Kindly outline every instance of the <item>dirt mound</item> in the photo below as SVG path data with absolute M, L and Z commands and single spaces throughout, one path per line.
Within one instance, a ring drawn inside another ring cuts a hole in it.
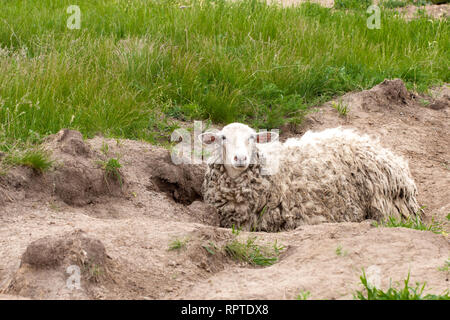
M 79 132 L 68 130 L 61 130 L 48 144 L 57 159 L 62 160 L 64 165 L 56 170 L 55 177 L 55 193 L 66 203 L 72 205 L 83 205 L 91 203 L 101 195 L 107 195 L 119 197 L 127 193 L 130 186 L 136 184 L 138 176 L 144 171 L 144 177 L 148 178 L 147 189 L 165 193 L 178 202 L 185 204 L 189 204 L 196 200 L 201 199 L 201 187 L 205 167 L 201 165 L 191 165 L 187 164 L 177 165 L 173 163 L 168 150 L 161 148 L 153 147 L 149 149 L 142 143 L 139 154 L 133 150 L 126 150 L 137 147 L 128 141 L 120 145 L 113 143 L 108 139 L 104 139 L 99 143 L 99 138 L 92 140 L 90 144 L 83 141 L 82 136 Z M 111 159 L 124 159 L 119 172 L 121 179 L 113 179 L 100 167 Z
M 27 264 L 36 268 L 54 268 L 63 265 L 70 265 L 75 264 L 81 266 L 87 265 L 85 264 L 103 266 L 106 264 L 106 251 L 104 246 L 99 240 L 88 238 L 83 231 L 79 230 L 60 237 L 54 237 L 50 236 L 42 238 L 31 243 L 27 248 L 21 259 L 21 264 Z
M 107 281 L 109 274 L 108 268 L 113 264 L 108 257 L 104 246 L 99 240 L 88 237 L 83 231 L 78 230 L 57 237 L 48 236 L 32 242 L 21 257 L 20 267 L 3 293 L 19 295 L 29 297 L 39 297 L 42 293 L 47 298 L 89 298 L 89 289 L 95 283 Z M 69 277 L 72 273 L 73 278 Z
M 416 96 L 412 93 L 409 92 L 401 79 L 396 79 L 392 80 L 386 80 L 372 88 L 372 89 L 349 95 L 349 93 L 342 98 L 345 102 L 353 107 L 359 107 L 363 110 L 369 112 L 383 112 L 387 110 L 394 110 L 394 108 L 400 108 L 412 104 Z
M 0 205 L 5 206 L 9 203 L 14 203 L 28 199 L 60 202 L 73 207 L 93 206 L 92 213 L 100 217 L 115 216 L 113 203 L 128 200 L 133 205 L 144 208 L 148 207 L 145 203 L 160 201 L 155 199 L 165 195 L 177 203 L 188 205 L 195 201 L 201 200 L 201 187 L 206 166 L 202 165 L 192 165 L 188 164 L 176 165 L 172 162 L 169 151 L 163 148 L 149 145 L 141 142 L 126 140 L 121 141 L 99 137 L 89 140 L 84 140 L 80 132 L 72 130 L 64 129 L 56 134 L 47 137 L 43 147 L 50 151 L 54 165 L 50 171 L 40 174 L 29 168 L 23 167 L 12 168 L 4 175 L 0 175 Z M 103 209 L 94 207 L 107 203 L 112 204 L 106 214 Z M 195 211 L 194 213 L 185 208 L 183 210 L 195 216 Z M 112 160 L 116 167 L 108 168 Z M 205 216 L 203 211 L 198 213 Z M 200 207 L 193 208 L 198 211 Z
M 63 129 L 55 135 L 51 136 L 47 139 L 46 148 L 52 151 L 53 157 L 57 163 L 55 169 L 51 174 L 54 187 L 53 193 L 67 204 L 75 206 L 81 206 L 93 203 L 99 197 L 103 195 L 108 195 L 116 197 L 122 196 L 127 186 L 126 181 L 119 181 L 108 174 L 102 166 L 107 160 L 103 158 L 99 152 L 92 149 L 83 139 L 81 133 L 73 130 Z

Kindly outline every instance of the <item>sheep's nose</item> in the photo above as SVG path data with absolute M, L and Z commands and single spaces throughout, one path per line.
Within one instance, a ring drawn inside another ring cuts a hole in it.
M 239 157 L 238 156 L 234 156 L 234 160 L 237 161 L 245 161 L 247 160 L 247 156 L 243 156 Z

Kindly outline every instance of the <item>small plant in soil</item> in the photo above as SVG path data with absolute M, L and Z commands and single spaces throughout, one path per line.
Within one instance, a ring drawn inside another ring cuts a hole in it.
M 306 300 L 311 296 L 310 291 L 302 291 L 296 296 L 296 300 Z
M 429 294 L 424 295 L 426 283 L 421 284 L 417 282 L 415 287 L 411 287 L 409 284 L 410 276 L 409 272 L 406 279 L 404 280 L 404 284 L 403 288 L 398 289 L 393 287 L 390 285 L 388 289 L 384 291 L 376 287 L 369 283 L 364 271 L 363 269 L 363 274 L 360 278 L 362 284 L 364 288 L 363 291 L 356 291 L 354 298 L 360 300 L 449 300 L 450 298 L 448 289 L 439 295 Z
M 237 228 L 233 223 L 232 228 L 232 234 L 236 236 L 238 236 L 240 233 L 242 229 L 241 227 Z
M 174 239 L 169 245 L 169 249 L 167 250 L 171 251 L 178 250 L 186 248 L 186 245 L 188 241 L 188 239 Z
M 105 274 L 105 271 L 103 267 L 97 264 L 88 262 L 83 265 L 83 269 L 87 276 L 88 280 L 94 282 L 98 283 L 102 278 Z
M 101 146 L 100 150 L 104 155 L 108 155 L 109 149 L 109 145 L 107 143 L 103 142 L 102 144 L 102 148 Z
M 349 110 L 348 106 L 341 101 L 337 102 L 337 103 L 333 101 L 332 104 L 332 108 L 333 108 L 338 111 L 339 115 L 344 117 L 348 115 Z
M 248 263 L 254 266 L 268 266 L 272 265 L 278 261 L 278 257 L 280 253 L 284 247 L 278 246 L 276 242 L 273 247 L 269 247 L 260 245 L 256 243 L 256 237 L 249 237 L 245 242 L 235 239 L 225 245 L 224 249 L 227 254 L 234 259 L 239 261 Z
M 119 182 L 119 183 L 122 188 L 122 177 L 120 171 L 120 169 L 122 166 L 117 158 L 111 158 L 107 161 L 100 161 L 98 162 L 101 166 L 104 171 L 105 169 L 105 180 L 108 185 L 107 177 L 109 177 L 115 179 Z
M 89 269 L 90 279 L 94 281 L 94 282 L 98 282 L 103 275 L 104 273 L 104 271 L 102 267 L 96 264 L 92 264 L 90 268 Z
M 348 254 L 348 253 L 345 249 L 344 251 L 341 245 L 338 245 L 338 246 L 335 251 L 337 256 L 344 256 Z
M 214 243 L 210 241 L 211 242 L 207 242 L 209 243 L 207 244 L 202 245 L 202 246 L 209 254 L 214 255 L 215 255 L 217 251 L 217 247 Z

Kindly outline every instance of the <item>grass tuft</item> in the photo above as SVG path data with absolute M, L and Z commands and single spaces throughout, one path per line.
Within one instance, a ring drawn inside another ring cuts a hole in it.
M 105 172 L 105 180 L 108 184 L 107 178 L 109 177 L 114 179 L 118 181 L 121 187 L 122 187 L 122 176 L 120 172 L 120 168 L 123 166 L 120 163 L 119 159 L 115 158 L 110 158 L 109 160 L 105 161 L 97 161 Z
M 248 263 L 255 266 L 268 266 L 272 265 L 278 261 L 278 257 L 284 248 L 283 246 L 278 246 L 276 241 L 272 247 L 264 246 L 260 245 L 256 243 L 256 237 L 249 237 L 245 242 L 235 239 L 225 245 L 224 249 L 227 254 L 234 259 L 239 261 Z
M 375 287 L 369 283 L 366 277 L 365 271 L 363 269 L 363 274 L 360 278 L 362 284 L 365 290 L 361 291 L 357 291 L 353 298 L 360 300 L 449 300 L 450 298 L 448 289 L 439 295 L 429 294 L 424 295 L 423 293 L 425 289 L 426 284 L 416 283 L 416 287 L 411 287 L 409 284 L 410 276 L 409 272 L 407 277 L 404 281 L 404 285 L 403 288 L 397 289 L 391 286 L 385 291 L 382 290 Z
M 302 291 L 296 296 L 296 300 L 308 300 L 310 296 L 311 296 L 310 291 Z
M 28 149 L 21 151 L 16 150 L 9 154 L 4 161 L 10 165 L 17 165 L 26 166 L 31 168 L 41 173 L 46 171 L 50 169 L 53 164 L 53 162 L 50 157 L 50 153 L 42 148 L 35 147 L 35 148 Z
M 341 245 L 338 245 L 338 246 L 335 251 L 336 255 L 339 256 L 345 256 L 349 253 L 345 250 L 344 251 Z
M 171 251 L 185 249 L 188 241 L 188 239 L 174 239 L 169 245 L 169 246 L 168 250 Z
M 348 105 L 344 104 L 342 101 L 338 101 L 337 103 L 333 101 L 332 104 L 332 108 L 333 108 L 338 111 L 339 115 L 343 117 L 347 116 L 349 111 L 349 109 Z

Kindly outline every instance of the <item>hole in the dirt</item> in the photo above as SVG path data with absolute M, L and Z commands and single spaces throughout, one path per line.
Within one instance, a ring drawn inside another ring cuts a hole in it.
M 183 188 L 177 183 L 173 183 L 159 177 L 153 177 L 151 180 L 158 190 L 159 191 L 165 193 L 175 201 L 184 205 L 188 205 L 192 204 L 195 200 L 201 200 L 201 196 L 197 193 L 191 189 L 192 190 L 187 190 Z

